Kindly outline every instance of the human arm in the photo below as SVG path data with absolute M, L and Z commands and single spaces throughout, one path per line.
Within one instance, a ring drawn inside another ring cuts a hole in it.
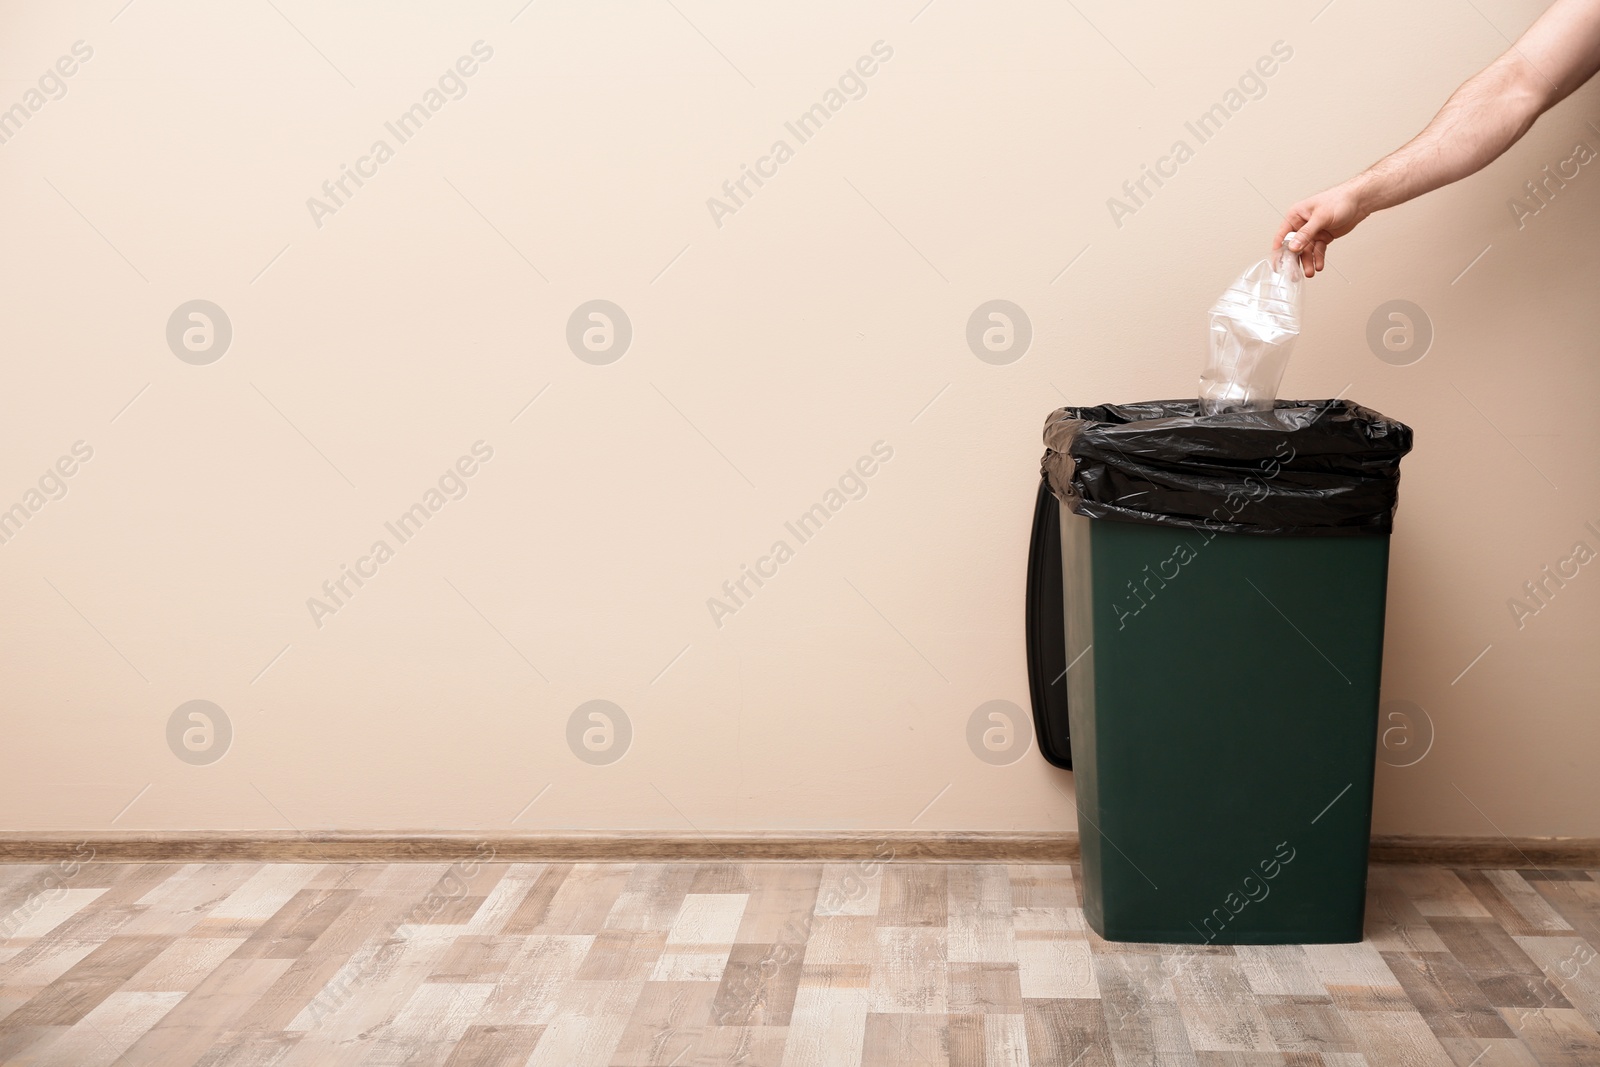
M 1401 203 L 1477 172 L 1498 157 L 1526 133 L 1540 115 L 1578 88 L 1600 69 L 1600 0 L 1557 0 L 1505 53 L 1457 89 L 1421 134 L 1351 179 L 1291 206 L 1271 244 L 1275 250 L 1293 230 L 1289 250 L 1300 252 L 1306 278 L 1324 269 L 1327 243 L 1346 234 L 1372 213 Z

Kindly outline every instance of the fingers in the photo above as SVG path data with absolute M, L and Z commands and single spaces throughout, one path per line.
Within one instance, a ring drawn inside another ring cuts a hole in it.
M 1310 278 L 1325 269 L 1327 244 L 1335 237 L 1349 230 L 1351 224 L 1340 220 L 1347 217 L 1337 190 L 1331 190 L 1294 205 L 1285 217 L 1275 237 L 1272 247 L 1274 251 L 1281 247 L 1297 254 L 1305 277 Z
M 1324 268 L 1326 247 L 1329 239 L 1325 234 L 1330 222 L 1331 213 L 1320 203 L 1311 202 L 1309 215 L 1285 243 L 1285 247 L 1298 254 L 1304 276 L 1309 279 Z
M 1300 253 L 1313 248 L 1320 237 L 1326 244 L 1326 239 L 1322 237 L 1323 231 L 1328 227 L 1330 220 L 1330 212 L 1320 204 L 1315 204 L 1306 220 L 1298 229 L 1294 240 L 1289 244 L 1290 250 Z
M 1326 269 L 1326 251 L 1328 243 L 1326 240 L 1318 240 L 1303 248 L 1299 255 L 1299 263 L 1304 276 L 1309 279 Z

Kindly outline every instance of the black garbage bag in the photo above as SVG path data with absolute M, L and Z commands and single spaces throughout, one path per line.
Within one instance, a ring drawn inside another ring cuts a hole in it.
M 1350 401 L 1277 401 L 1275 409 L 1203 416 L 1195 399 L 1059 408 L 1046 420 L 1042 471 L 1054 494 L 1073 512 L 1093 518 L 1155 524 L 1216 532 L 1324 536 L 1389 534 L 1396 505 L 1400 459 L 1412 449 L 1412 429 Z

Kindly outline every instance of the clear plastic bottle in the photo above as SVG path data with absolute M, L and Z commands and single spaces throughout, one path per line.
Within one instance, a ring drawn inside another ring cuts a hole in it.
M 1272 408 L 1295 340 L 1299 335 L 1303 275 L 1299 256 L 1284 246 L 1248 269 L 1224 292 L 1210 311 L 1209 356 L 1200 380 L 1200 411 L 1207 415 Z

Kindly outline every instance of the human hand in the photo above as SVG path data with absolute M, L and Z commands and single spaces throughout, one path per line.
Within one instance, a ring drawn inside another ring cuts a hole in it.
M 1325 269 L 1327 245 L 1333 240 L 1348 233 L 1370 213 L 1363 209 L 1353 183 L 1347 182 L 1300 201 L 1290 208 L 1271 244 L 1274 251 L 1283 246 L 1299 254 L 1304 274 L 1308 278 Z M 1292 238 L 1286 244 L 1285 236 Z

